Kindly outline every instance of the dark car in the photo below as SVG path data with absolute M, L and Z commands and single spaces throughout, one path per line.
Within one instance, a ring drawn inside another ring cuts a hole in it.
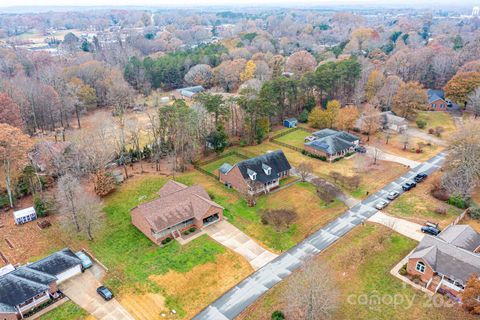
M 405 183 L 402 187 L 402 188 L 404 191 L 408 191 L 416 186 L 416 183 L 414 182 L 409 182 Z
M 427 174 L 423 173 L 421 173 L 417 174 L 414 178 L 414 181 L 418 183 L 421 182 L 427 178 Z
M 97 288 L 97 292 L 104 300 L 108 301 L 112 299 L 113 298 L 113 294 L 109 289 L 104 286 L 101 286 Z
M 431 234 L 429 235 L 437 236 L 441 231 L 439 229 L 432 226 L 424 226 L 420 228 L 423 233 Z
M 356 152 L 361 153 L 366 153 L 366 151 L 367 151 L 365 147 L 359 146 L 358 145 L 355 149 Z

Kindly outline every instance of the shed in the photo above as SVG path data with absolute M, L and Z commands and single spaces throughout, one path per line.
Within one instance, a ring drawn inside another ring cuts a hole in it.
M 283 123 L 285 127 L 290 128 L 295 128 L 297 126 L 298 120 L 295 118 L 287 118 L 289 119 L 285 119 Z
M 16 211 L 13 212 L 15 223 L 18 225 L 26 223 L 37 219 L 37 215 L 35 210 L 34 207 L 31 207 Z

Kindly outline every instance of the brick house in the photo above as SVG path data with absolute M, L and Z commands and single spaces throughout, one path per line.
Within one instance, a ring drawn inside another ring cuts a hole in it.
M 329 129 L 323 129 L 312 133 L 312 136 L 306 138 L 306 142 L 304 145 L 304 149 L 311 154 L 324 157 L 329 161 L 345 156 L 347 153 L 354 152 L 355 148 L 359 145 L 360 139 L 356 136 L 346 132 Z
M 248 193 L 253 194 L 266 193 L 278 187 L 280 180 L 289 177 L 291 166 L 284 154 L 280 149 L 260 156 L 239 162 L 233 166 L 225 162 L 219 169 L 219 180 L 225 185 L 233 188 L 242 193 Z
M 447 111 L 448 104 L 445 99 L 443 90 L 437 90 L 429 89 L 427 90 L 428 102 L 428 110 L 433 111 Z
M 458 297 L 460 292 L 462 292 L 466 283 L 472 274 L 480 274 L 480 257 L 479 253 L 480 243 L 480 234 L 467 225 L 455 225 L 447 228 L 436 237 L 426 235 L 408 258 L 407 271 L 410 275 L 418 276 L 426 288 L 434 292 L 442 291 Z
M 152 241 L 157 244 L 161 244 L 161 241 L 167 238 L 177 238 L 182 236 L 182 232 L 192 227 L 199 229 L 223 219 L 223 207 L 213 202 L 208 194 L 202 186 L 196 185 L 189 187 L 173 180 L 169 180 L 158 192 L 159 198 L 152 201 L 141 204 L 131 210 L 132 223 Z
M 60 296 L 57 285 L 62 282 L 82 272 L 81 261 L 70 249 L 63 249 L 39 261 L 16 268 L 10 265 L 0 269 L 0 319 L 5 320 L 12 320 L 23 319 L 24 315 L 36 307 L 46 303 Z

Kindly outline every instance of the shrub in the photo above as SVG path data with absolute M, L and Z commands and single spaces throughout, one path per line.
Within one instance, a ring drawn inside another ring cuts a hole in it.
M 414 151 L 418 154 L 422 153 L 422 150 L 418 148 Z
M 33 198 L 33 205 L 38 217 L 43 217 L 47 215 L 48 215 L 47 205 L 45 203 L 41 197 L 37 195 L 36 194 Z
M 470 208 L 469 212 L 468 212 L 471 218 L 477 220 L 479 220 L 480 218 L 480 208 Z
M 165 245 L 172 241 L 173 240 L 169 237 L 168 237 L 161 241 L 162 244 Z
M 302 149 L 301 153 L 312 158 L 313 158 L 323 161 L 327 161 L 327 158 L 324 156 L 320 156 L 307 152 L 309 151 L 303 150 Z
M 444 132 L 444 128 L 440 126 L 439 126 L 435 128 L 434 132 L 437 137 L 440 137 L 443 132 Z
M 190 234 L 189 230 L 185 230 L 187 231 L 184 231 L 184 235 L 189 235 Z
M 453 195 L 448 198 L 447 202 L 452 205 L 458 208 L 462 209 L 466 209 L 468 205 L 467 201 L 463 198 L 461 196 Z
M 408 274 L 407 269 L 407 264 L 405 264 L 400 268 L 399 273 L 400 274 L 404 276 L 406 276 Z
M 196 231 L 196 228 L 195 227 L 191 227 L 189 230 L 190 233 L 192 233 Z
M 298 121 L 302 123 L 306 123 L 308 120 L 308 116 L 309 114 L 307 110 L 304 110 L 298 117 Z
M 442 207 L 438 207 L 435 209 L 435 213 L 441 215 L 446 215 L 447 213 L 447 209 Z
M 291 224 L 297 217 L 297 213 L 294 211 L 286 209 L 277 209 L 275 210 L 266 210 L 261 213 L 261 220 L 263 224 L 267 224 L 272 226 L 278 231 L 284 230 L 288 228 Z
M 241 139 L 239 143 L 240 147 L 244 147 L 248 145 L 247 144 L 246 140 L 242 139 Z
M 417 127 L 421 129 L 425 128 L 427 124 L 426 120 L 422 119 L 417 119 L 416 121 Z
M 433 128 L 429 128 L 428 131 L 429 134 L 434 134 L 435 130 Z
M 443 201 L 447 201 L 449 198 L 449 196 L 445 189 L 439 188 L 435 188 L 431 190 L 431 195 L 437 199 Z
M 284 320 L 285 318 L 285 316 L 283 312 L 278 310 L 277 310 L 273 312 L 271 316 L 271 320 Z

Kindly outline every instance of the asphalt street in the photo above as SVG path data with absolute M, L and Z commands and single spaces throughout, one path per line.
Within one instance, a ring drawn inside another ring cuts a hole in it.
M 335 220 L 320 229 L 300 243 L 265 265 L 228 291 L 192 319 L 199 320 L 218 320 L 233 319 L 276 284 L 284 279 L 310 259 L 320 253 L 361 223 L 378 212 L 373 206 L 380 199 L 386 199 L 387 194 L 393 190 L 403 193 L 402 184 L 413 179 L 416 174 L 422 172 L 430 174 L 440 168 L 445 158 L 446 154 L 442 152 L 412 169 L 408 172 L 358 204 L 351 208 Z M 414 189 L 408 192 L 415 192 Z

